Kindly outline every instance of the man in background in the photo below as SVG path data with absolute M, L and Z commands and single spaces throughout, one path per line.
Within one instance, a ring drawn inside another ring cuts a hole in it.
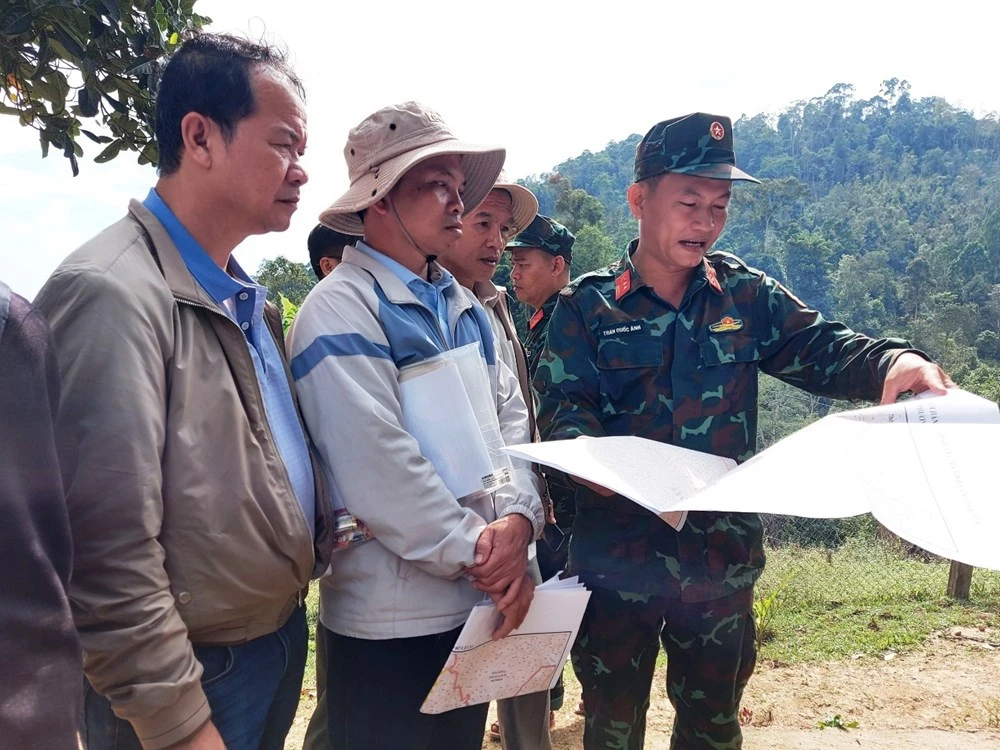
M 344 248 L 349 245 L 353 245 L 360 237 L 339 232 L 321 224 L 317 224 L 308 236 L 307 243 L 311 266 L 318 281 L 322 280 L 338 266 L 342 260 Z
M 330 750 L 332 746 L 329 740 L 326 698 L 327 669 L 326 664 L 326 637 L 325 630 L 317 621 L 315 632 L 316 706 L 310 719 L 304 740 L 303 750 Z M 318 281 L 322 280 L 341 263 L 345 246 L 353 245 L 360 237 L 339 232 L 321 224 L 317 224 L 307 237 L 307 244 L 311 265 Z
M 527 360 L 510 315 L 506 290 L 494 285 L 492 279 L 506 244 L 516 233 L 529 224 L 537 211 L 537 200 L 531 192 L 522 186 L 507 182 L 501 177 L 483 202 L 464 218 L 461 239 L 440 254 L 441 263 L 452 273 L 459 284 L 473 293 L 485 310 L 493 332 L 498 356 L 518 377 L 521 394 L 528 408 L 531 441 L 535 439 L 534 409 Z M 505 750 L 547 750 L 551 745 L 550 733 L 551 719 L 548 690 L 497 701 L 498 721 L 489 728 L 492 739 L 500 739 Z M 529 571 L 537 584 L 542 582 L 534 540 L 529 547 Z M 540 476 L 535 475 L 535 488 L 544 497 L 544 485 Z
M 524 344 L 530 381 L 534 376 L 545 341 L 549 323 L 560 292 L 569 282 L 574 236 L 566 227 L 550 218 L 540 214 L 506 246 L 512 253 L 511 280 L 517 299 L 533 310 Z M 548 472 L 545 477 L 553 518 L 545 527 L 542 543 L 538 547 L 538 562 L 542 578 L 547 580 L 566 568 L 570 533 L 575 512 L 575 488 L 560 473 Z M 561 677 L 550 693 L 552 711 L 559 710 L 563 705 L 564 685 Z M 577 712 L 582 714 L 582 703 Z

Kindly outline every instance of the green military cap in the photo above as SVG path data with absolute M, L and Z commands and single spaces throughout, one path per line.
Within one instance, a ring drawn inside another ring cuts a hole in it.
M 760 182 L 735 166 L 731 119 L 727 117 L 702 113 L 694 113 L 663 121 L 654 126 L 644 137 L 637 148 L 634 166 L 634 181 L 636 182 L 668 172 L 687 174 L 716 179 L 749 181 L 756 183 Z
M 507 244 L 506 249 L 525 248 L 538 248 L 554 256 L 561 256 L 568 261 L 572 261 L 572 247 L 575 241 L 575 236 L 564 226 L 550 218 L 538 213 L 530 224 L 511 241 Z

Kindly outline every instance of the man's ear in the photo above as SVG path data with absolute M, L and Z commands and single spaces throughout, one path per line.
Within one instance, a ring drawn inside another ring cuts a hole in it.
M 641 220 L 646 196 L 646 188 L 641 182 L 630 185 L 627 192 L 627 199 L 632 214 L 637 220 Z
M 333 271 L 339 263 L 338 260 L 329 256 L 320 257 L 319 264 L 324 276 L 324 277 Z
M 383 197 L 370 206 L 368 210 L 373 210 L 380 215 L 384 216 L 388 214 L 389 210 L 389 205 L 386 197 Z
M 180 126 L 182 140 L 184 148 L 183 154 L 184 158 L 189 159 L 203 168 L 209 168 L 212 164 L 212 160 L 214 144 L 214 136 L 218 134 L 218 128 L 214 121 L 202 114 L 195 112 L 189 112 L 182 118 Z
M 566 266 L 566 261 L 564 257 L 560 256 L 553 256 L 553 264 L 552 266 L 553 276 L 559 276 L 565 270 Z

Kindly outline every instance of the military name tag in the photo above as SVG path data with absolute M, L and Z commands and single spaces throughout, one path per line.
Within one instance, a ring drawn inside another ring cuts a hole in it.
M 601 338 L 635 334 L 647 333 L 647 325 L 645 321 L 629 321 L 602 329 L 599 333 Z

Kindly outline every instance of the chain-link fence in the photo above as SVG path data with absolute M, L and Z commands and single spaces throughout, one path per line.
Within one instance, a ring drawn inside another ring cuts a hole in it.
M 782 588 L 782 597 L 802 603 L 826 603 L 843 601 L 888 603 L 894 600 L 936 600 L 946 596 L 951 563 L 899 538 L 884 528 L 870 514 L 842 519 L 818 519 L 777 515 L 763 515 L 767 565 L 758 588 L 765 592 Z M 976 570 L 973 576 L 971 599 L 996 593 L 1000 588 L 1000 571 Z
M 784 599 L 792 598 L 803 603 L 827 603 L 840 601 L 889 603 L 894 600 L 934 600 L 947 596 L 950 562 L 929 553 L 889 532 L 870 515 L 836 519 L 821 519 L 776 515 L 763 515 L 768 563 L 758 589 L 765 593 L 781 586 Z M 762 450 L 816 420 L 836 412 L 870 405 L 816 397 L 764 375 L 760 382 L 758 445 Z M 977 570 L 973 576 L 971 598 L 1000 591 L 1000 572 Z

